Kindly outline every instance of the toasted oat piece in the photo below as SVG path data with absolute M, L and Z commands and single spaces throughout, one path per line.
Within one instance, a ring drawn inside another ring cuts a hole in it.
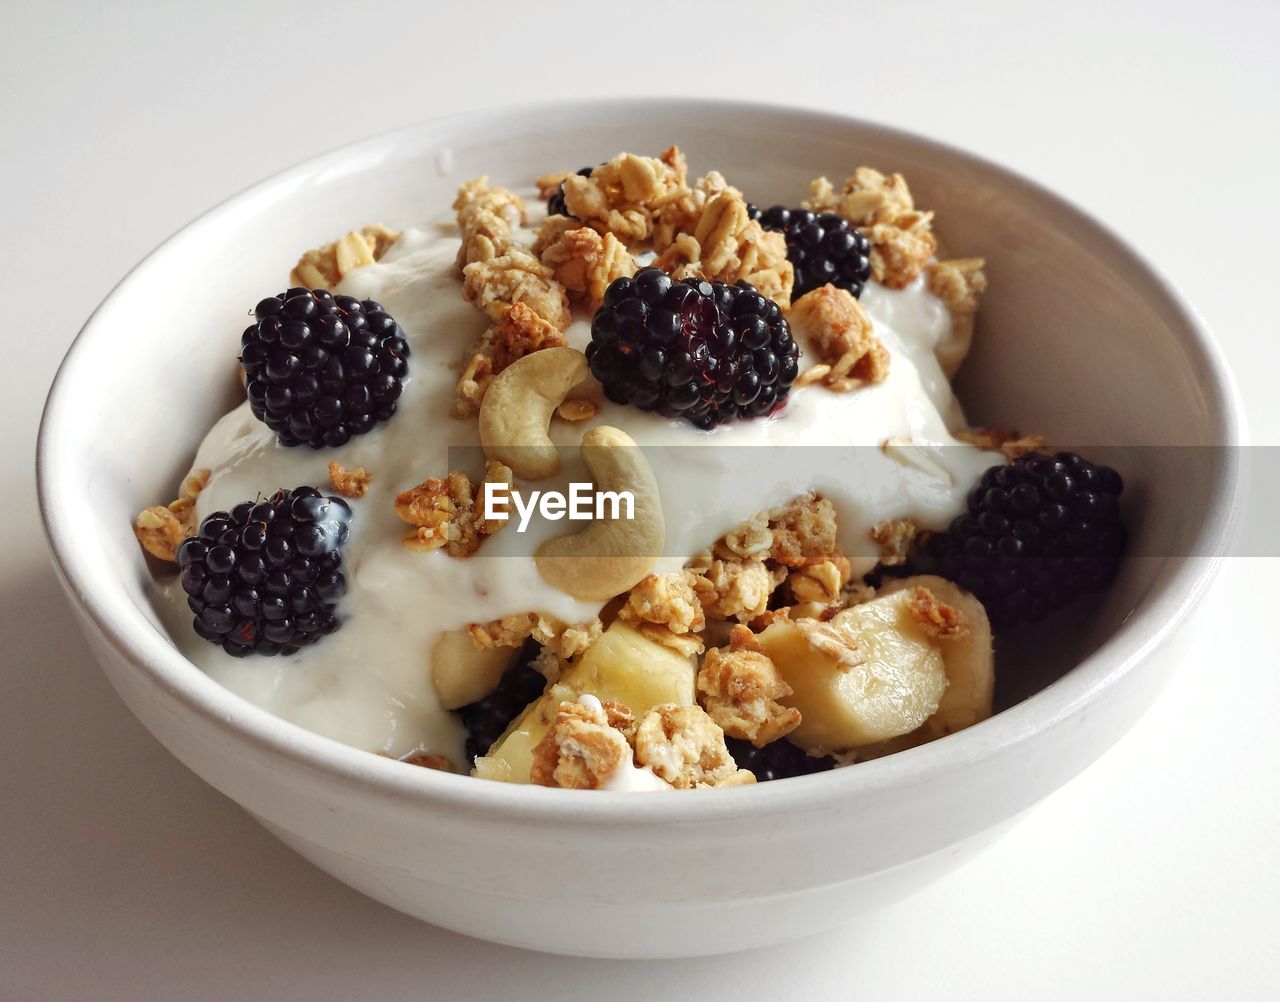
M 714 544 L 713 549 L 716 555 L 722 558 L 763 559 L 767 558 L 774 544 L 773 534 L 769 524 L 769 511 L 765 510 L 748 519 L 732 530 Z
M 955 438 L 986 450 L 1000 451 L 1008 463 L 1030 452 L 1044 451 L 1046 447 L 1046 439 L 1040 435 L 1020 435 L 1015 429 L 978 427 L 965 431 L 956 432 Z
M 467 264 L 491 260 L 506 254 L 517 245 L 511 229 L 525 222 L 525 210 L 522 200 L 508 189 L 489 185 L 487 177 L 482 176 L 470 180 L 461 185 L 453 205 L 460 231 L 461 243 L 454 271 L 460 275 Z
M 972 316 L 979 308 L 981 295 L 986 291 L 988 282 L 984 271 L 985 261 L 982 257 L 939 261 L 929 264 L 927 271 L 927 285 L 930 291 L 944 302 L 953 315 L 960 313 Z
M 769 554 L 771 559 L 787 567 L 801 567 L 821 562 L 840 552 L 837 537 L 835 510 L 830 501 L 813 493 L 807 493 L 769 512 L 769 521 L 774 543 Z
M 706 621 L 695 585 L 697 577 L 691 570 L 665 575 L 649 575 L 632 588 L 617 617 L 635 627 L 646 636 L 687 656 L 693 656 L 702 652 L 704 644 L 699 634 L 705 629 Z
M 679 198 L 667 204 L 655 217 L 652 240 L 653 248 L 659 255 L 670 246 L 679 235 L 693 233 L 708 201 L 722 192 L 727 192 L 739 198 L 744 197 L 738 189 L 730 185 L 720 172 L 712 171 L 700 179 Z M 677 152 L 681 165 L 684 158 Z
M 922 626 L 929 635 L 938 639 L 954 639 L 965 636 L 969 631 L 969 626 L 963 613 L 958 609 L 942 602 L 927 587 L 916 587 L 909 598 L 906 607 L 908 611 Z
M 796 379 L 799 386 L 819 383 L 836 392 L 845 392 L 883 381 L 888 376 L 890 356 L 879 339 L 874 336 L 872 324 L 859 302 L 846 290 L 826 285 L 809 292 L 791 305 L 788 319 L 793 328 L 803 335 L 819 360 L 819 364 L 808 368 Z
M 663 704 L 654 708 L 639 721 L 635 737 L 635 760 L 678 789 L 754 784 L 755 778 L 751 772 L 738 769 L 724 742 L 724 732 L 701 707 Z
M 693 586 L 706 617 L 723 620 L 751 621 L 765 612 L 771 593 L 785 577 L 785 571 L 767 566 L 763 559 L 752 557 L 723 559 L 708 551 L 690 561 L 689 568 L 694 573 Z
M 631 624 L 648 623 L 662 625 L 677 635 L 701 631 L 705 625 L 705 617 L 693 583 L 696 577 L 693 573 L 686 571 L 665 575 L 648 575 L 632 588 L 618 617 Z
M 860 228 L 893 221 L 901 216 L 915 211 L 914 201 L 904 177 L 897 173 L 887 176 L 870 167 L 859 166 L 838 191 L 825 176 L 811 182 L 809 199 L 802 204 L 811 211 L 836 213 Z
M 536 785 L 577 789 L 598 789 L 618 770 L 632 763 L 632 751 L 625 732 L 634 725 L 634 719 L 627 707 L 612 701 L 601 701 L 600 708 L 577 701 L 561 701 L 557 709 L 556 717 L 546 735 L 533 749 L 530 779 Z
M 462 558 L 473 554 L 487 536 L 495 534 L 506 524 L 506 519 L 484 520 L 480 497 L 486 483 L 503 484 L 509 489 L 512 482 L 512 471 L 503 464 L 490 460 L 486 463 L 485 480 L 474 485 L 465 474 L 453 470 L 444 478 L 432 478 L 398 495 L 393 505 L 396 515 L 413 527 L 403 542 L 410 549 L 425 551 L 446 547 L 450 556 Z
M 483 650 L 499 647 L 520 647 L 530 636 L 543 647 L 544 652 L 551 652 L 555 657 L 565 660 L 576 657 L 590 648 L 599 639 L 603 628 L 599 617 L 585 623 L 568 624 L 554 617 L 541 613 L 530 612 L 512 615 L 484 623 L 470 623 L 466 629 L 476 647 Z
M 563 332 L 572 321 L 567 294 L 563 286 L 555 280 L 551 269 L 526 252 L 512 248 L 502 255 L 468 264 L 463 269 L 463 297 L 496 321 L 501 321 L 509 308 L 517 303 L 524 304 L 559 332 Z
M 782 705 L 779 701 L 794 691 L 783 679 L 771 659 L 763 653 L 750 629 L 739 624 L 732 629 L 728 649 L 712 648 L 707 652 L 697 677 L 697 687 L 703 706 L 713 721 L 729 736 L 750 741 L 758 748 L 784 736 L 800 724 L 802 715 L 798 709 Z
M 745 200 L 735 189 L 725 189 L 710 197 L 702 209 L 691 232 L 678 233 L 653 263 L 678 279 L 694 276 L 732 284 L 745 279 L 763 295 L 785 308 L 789 305 L 795 269 L 787 258 L 784 234 L 764 230 L 760 223 L 749 219 Z
M 569 398 L 557 407 L 554 413 L 557 418 L 570 423 L 578 423 L 592 419 L 599 414 L 599 405 L 594 401 L 587 398 Z
M 180 485 L 179 497 L 166 506 L 159 505 L 146 508 L 136 518 L 134 526 L 135 536 L 146 551 L 161 560 L 172 562 L 176 561 L 176 552 L 181 542 L 194 532 L 195 502 L 199 494 L 207 484 L 211 474 L 208 468 L 199 468 L 191 471 Z
M 558 242 L 566 233 L 583 228 L 582 222 L 575 218 L 556 214 L 545 217 L 538 227 L 535 241 L 530 252 L 536 257 L 540 259 L 547 248 Z
M 693 576 L 689 579 L 709 623 L 736 620 L 741 623 L 760 623 L 767 616 L 770 597 L 782 582 L 791 581 L 793 594 L 803 614 L 816 617 L 837 611 L 852 568 L 838 543 L 834 508 L 828 500 L 808 492 L 782 505 L 758 513 L 715 542 L 711 549 L 695 556 L 685 567 Z M 722 627 L 712 633 L 722 635 Z
M 909 555 L 911 547 L 918 533 L 918 525 L 912 519 L 893 519 L 874 525 L 870 531 L 870 537 L 881 549 L 880 564 L 887 566 L 899 566 L 905 563 Z
M 929 291 L 939 298 L 948 309 L 951 320 L 951 336 L 937 351 L 938 362 L 948 378 L 952 378 L 969 352 L 973 339 L 975 316 L 979 306 L 981 295 L 987 290 L 987 281 L 984 271 L 985 261 L 981 257 L 940 261 L 930 264 L 926 267 L 926 283 Z
M 553 276 L 572 296 L 581 299 L 592 312 L 601 306 L 605 290 L 616 278 L 633 276 L 639 266 L 625 246 L 611 233 L 601 234 L 591 228 L 580 226 L 575 229 L 565 230 L 540 253 L 542 263 L 552 269 Z
M 936 237 L 928 230 L 930 214 L 916 213 L 892 223 L 876 224 L 866 232 L 871 245 L 870 252 L 872 278 L 890 288 L 903 289 L 919 278 L 924 268 L 937 249 Z
M 862 230 L 869 240 L 872 278 L 891 288 L 904 288 L 918 278 L 937 248 L 937 242 L 931 230 L 933 213 L 917 210 L 905 179 L 901 174 L 885 175 L 869 167 L 857 168 L 838 191 L 824 176 L 812 182 L 810 197 L 803 205 L 812 211 L 837 213 Z
M 347 468 L 332 460 L 328 465 L 328 472 L 332 489 L 336 492 L 346 497 L 356 499 L 364 496 L 373 478 L 363 467 Z
M 306 252 L 299 260 L 290 274 L 290 285 L 316 289 L 334 289 L 351 270 L 377 262 L 402 234 L 380 225 L 372 225 L 349 233 L 333 242 Z
M 851 564 L 848 558 L 842 554 L 833 554 L 823 560 L 790 570 L 787 577 L 787 584 L 792 596 L 797 603 L 811 604 L 822 607 L 840 604 L 842 592 L 849 582 L 851 574 Z
M 545 202 L 558 192 L 560 184 L 575 172 L 571 170 L 563 170 L 542 175 L 535 180 L 535 186 L 538 191 L 539 200 Z
M 611 233 L 628 248 L 644 244 L 652 234 L 654 217 L 667 205 L 682 198 L 687 190 L 682 158 L 669 149 L 662 160 L 623 152 L 593 170 L 590 176 L 570 175 L 564 179 L 565 204 L 571 215 L 601 233 Z
M 518 358 L 544 348 L 564 346 L 566 342 L 562 333 L 523 302 L 517 302 L 506 309 L 496 324 L 491 325 L 474 345 L 455 389 L 454 416 L 467 417 L 476 415 L 493 378 Z

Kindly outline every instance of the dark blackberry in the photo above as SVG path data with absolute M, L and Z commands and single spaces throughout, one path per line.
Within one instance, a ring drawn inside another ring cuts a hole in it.
M 459 712 L 467 733 L 466 754 L 470 760 L 485 755 L 510 724 L 528 705 L 541 696 L 546 686 L 546 678 L 531 665 L 541 646 L 534 641 L 528 641 L 516 663 L 505 672 L 494 691 L 482 699 L 462 707 Z
M 561 182 L 556 192 L 549 197 L 547 203 L 547 215 L 557 215 L 571 216 L 567 209 L 564 196 L 564 183 Z M 576 174 L 583 177 L 590 176 L 595 168 L 585 167 L 578 170 Z
M 755 774 L 757 781 L 763 782 L 828 771 L 835 767 L 835 760 L 831 756 L 813 757 L 785 739 L 776 740 L 759 749 L 747 741 L 726 737 L 726 745 L 739 768 L 746 769 Z
M 333 295 L 330 291 L 292 288 L 285 293 L 262 300 L 255 309 L 256 323 L 243 331 L 240 361 L 244 368 L 248 396 L 253 414 L 278 434 L 281 444 L 336 448 L 393 416 L 406 374 L 409 347 L 397 322 L 377 302 Z
M 1061 452 L 1054 456 L 1032 453 L 986 471 L 968 498 L 968 511 L 955 519 L 947 531 L 933 537 L 929 547 L 941 573 L 973 593 L 984 605 L 996 625 L 1037 619 L 1088 591 L 1100 590 L 1115 577 L 1127 537 L 1118 502 L 1123 488 L 1121 476 L 1108 466 L 1094 465 L 1075 453 Z
M 763 211 L 749 203 L 748 214 L 766 229 L 781 232 L 785 235 L 788 257 L 796 270 L 792 296 L 793 300 L 816 288 L 829 284 L 846 290 L 858 298 L 870 276 L 869 244 L 865 235 L 840 216 L 830 213 L 817 214 L 803 209 L 789 209 L 781 205 L 775 205 Z
M 346 587 L 341 569 L 342 549 L 349 535 L 350 507 L 341 498 L 325 496 L 312 487 L 299 487 L 290 492 L 280 490 L 265 500 L 247 501 L 204 518 L 196 535 L 184 540 L 177 552 L 181 583 L 193 614 L 195 632 L 233 656 L 291 654 L 339 628 L 335 608 Z
M 741 417 L 771 415 L 782 406 L 798 371 L 798 349 L 779 307 L 743 281 L 733 287 L 692 278 L 676 283 L 660 269 L 650 267 L 639 270 L 634 277 L 614 280 L 592 322 L 591 341 L 586 353 L 593 374 L 603 385 L 606 396 L 615 403 L 629 404 L 673 418 L 683 417 L 704 429 Z

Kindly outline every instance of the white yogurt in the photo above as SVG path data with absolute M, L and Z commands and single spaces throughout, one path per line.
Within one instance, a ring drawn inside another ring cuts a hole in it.
M 537 574 L 532 555 L 542 539 L 581 527 L 564 522 L 534 522 L 524 534 L 509 526 L 468 559 L 411 551 L 401 545 L 406 528 L 391 510 L 396 493 L 457 466 L 450 446 L 478 446 L 476 421 L 451 418 L 459 362 L 486 325 L 486 318 L 462 299 L 451 269 L 458 243 L 456 227 L 451 223 L 407 230 L 380 262 L 349 274 L 339 291 L 381 301 L 402 326 L 410 346 L 409 373 L 395 418 L 336 450 L 281 447 L 245 403 L 219 421 L 201 444 L 193 465 L 213 470 L 197 505 L 198 518 L 284 486 L 327 485 L 327 462 L 366 467 L 374 476 L 366 497 L 351 502 L 354 517 L 343 564 L 349 589 L 340 606 L 342 629 L 291 657 L 233 659 L 192 632 L 185 596 L 175 580 L 162 587 L 173 638 L 186 656 L 229 689 L 289 721 L 357 747 L 396 756 L 424 748 L 462 763 L 462 729 L 454 714 L 441 709 L 430 683 L 429 654 L 440 632 L 516 613 L 538 610 L 570 622 L 588 621 L 599 609 L 549 588 Z M 911 517 L 924 527 L 941 528 L 962 509 L 966 492 L 991 461 L 990 455 L 956 442 L 949 432 L 963 426 L 963 417 L 932 352 L 951 335 L 946 308 L 919 283 L 898 292 L 870 284 L 861 299 L 892 359 L 885 383 L 840 395 L 815 386 L 792 393 L 784 411 L 772 419 L 743 421 L 706 433 L 688 424 L 603 401 L 600 415 L 586 426 L 553 422 L 552 438 L 572 450 L 591 423 L 622 428 L 652 455 L 666 517 L 667 545 L 655 571 L 675 570 L 738 522 L 807 490 L 818 490 L 836 505 L 843 542 L 861 574 L 875 563 L 867 542 L 869 528 L 886 518 Z M 909 439 L 932 452 L 935 462 L 913 467 L 879 448 L 889 438 Z M 590 481 L 576 454 L 556 478 L 516 488 L 566 490 L 569 481 Z M 589 342 L 589 319 L 580 314 L 566 336 L 581 349 Z M 466 454 L 473 477 L 483 470 L 475 449 Z M 813 446 L 864 447 L 839 453 Z M 642 776 L 618 782 L 647 783 Z

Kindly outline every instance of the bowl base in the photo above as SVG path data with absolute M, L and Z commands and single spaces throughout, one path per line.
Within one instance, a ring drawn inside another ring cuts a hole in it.
M 573 900 L 529 899 L 443 885 L 402 872 L 392 877 L 381 867 L 316 844 L 255 815 L 260 824 L 305 859 L 352 888 L 396 910 L 448 930 L 490 942 L 546 953 L 601 959 L 672 959 L 718 955 L 781 944 L 838 928 L 915 893 L 968 861 L 1010 829 L 1022 815 L 931 855 L 856 880 L 763 898 L 647 904 L 623 901 L 607 904 Z M 566 888 L 573 876 L 566 874 Z

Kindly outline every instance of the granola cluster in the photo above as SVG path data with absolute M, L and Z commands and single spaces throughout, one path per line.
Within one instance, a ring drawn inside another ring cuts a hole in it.
M 599 638 L 602 631 L 602 624 L 598 617 L 586 623 L 569 624 L 545 613 L 520 613 L 483 623 L 470 623 L 466 629 L 476 649 L 485 650 L 501 647 L 520 647 L 527 639 L 532 638 L 557 661 L 576 658 L 589 649 Z M 544 673 L 550 676 L 558 673 L 558 664 L 552 666 L 549 659 L 544 665 Z
M 880 563 L 885 566 L 900 566 L 906 563 L 919 530 L 913 519 L 893 519 L 874 525 L 870 531 L 871 538 L 881 549 Z
M 512 229 L 525 223 L 525 210 L 522 200 L 506 188 L 488 185 L 488 177 L 482 176 L 461 184 L 453 204 L 461 236 L 461 244 L 455 267 L 459 275 L 468 264 L 487 261 L 505 254 L 517 245 Z
M 401 235 L 380 225 L 373 225 L 348 233 L 337 241 L 306 252 L 299 260 L 290 274 L 290 285 L 314 289 L 333 289 L 351 270 L 378 262 Z
M 566 289 L 571 297 L 583 302 L 589 310 L 594 311 L 601 305 L 605 291 L 611 282 L 618 278 L 634 275 L 638 267 L 636 260 L 618 238 L 610 232 L 600 233 L 593 229 L 578 224 L 576 228 L 566 229 L 541 251 L 541 262 L 551 269 L 554 279 Z
M 652 241 L 654 252 L 661 253 L 673 244 L 679 235 L 694 232 L 708 202 L 722 192 L 743 200 L 743 194 L 730 184 L 719 171 L 710 171 L 685 191 L 682 196 L 666 205 L 655 219 Z M 681 174 L 685 173 L 683 156 L 677 152 L 678 161 L 681 166 Z
M 614 701 L 574 700 L 560 700 L 553 723 L 532 753 L 531 781 L 537 785 L 578 789 L 601 789 L 622 771 L 637 768 L 645 770 L 675 789 L 687 789 L 746 785 L 756 782 L 753 773 L 738 768 L 724 743 L 724 732 L 701 707 L 663 704 L 653 708 L 638 721 L 627 707 Z
M 497 322 L 489 327 L 474 346 L 456 385 L 455 416 L 467 417 L 476 415 L 494 377 L 519 358 L 543 348 L 563 346 L 566 342 L 562 332 L 523 302 L 517 302 L 505 308 Z
M 533 750 L 530 780 L 536 785 L 577 789 L 599 789 L 619 770 L 632 763 L 633 751 L 626 735 L 635 728 L 635 720 L 629 709 L 617 702 L 603 701 L 598 705 L 566 700 L 558 705 L 555 719 L 544 738 Z
M 485 538 L 500 531 L 506 523 L 505 519 L 485 520 L 480 499 L 485 484 L 500 484 L 509 490 L 513 478 L 512 471 L 502 464 L 490 459 L 486 464 L 484 481 L 474 484 L 464 473 L 453 471 L 444 478 L 431 478 L 397 496 L 393 505 L 394 513 L 412 528 L 403 541 L 410 550 L 429 551 L 444 547 L 450 556 L 461 558 L 474 554 Z
M 544 264 L 519 243 L 514 230 L 526 222 L 523 201 L 505 187 L 491 186 L 483 175 L 461 185 L 454 203 L 461 239 L 456 268 L 462 279 L 462 296 L 491 318 L 491 325 L 467 354 L 456 388 L 455 417 L 474 417 L 492 379 L 514 360 L 540 348 L 564 346 L 563 333 L 572 320 L 566 287 L 556 279 L 553 268 Z
M 709 619 L 750 623 L 765 617 L 775 590 L 786 581 L 797 585 L 791 589 L 795 602 L 811 602 L 829 590 L 828 602 L 835 603 L 851 569 L 837 542 L 835 511 L 829 500 L 807 493 L 784 505 L 761 512 L 717 541 L 710 550 L 697 555 L 688 565 L 694 576 L 693 586 Z
M 691 656 L 703 651 L 703 643 L 699 635 L 706 627 L 706 618 L 695 585 L 698 577 L 689 571 L 665 575 L 649 575 L 632 588 L 618 614 L 619 619 L 634 626 L 651 639 Z
M 709 716 L 729 736 L 749 741 L 758 747 L 783 737 L 800 724 L 801 716 L 799 709 L 782 705 L 779 700 L 792 694 L 792 689 L 783 679 L 771 659 L 762 652 L 754 634 L 745 626 L 737 625 L 732 628 L 728 648 L 713 648 L 707 652 L 697 676 L 698 693 Z
M 908 612 L 917 620 L 928 634 L 936 639 L 957 639 L 966 635 L 970 631 L 964 614 L 959 610 L 939 600 L 931 590 L 925 587 L 916 587 L 907 602 Z
M 694 276 L 730 284 L 746 280 L 762 294 L 785 308 L 789 305 L 794 278 L 794 268 L 788 259 L 784 234 L 764 230 L 760 223 L 749 218 L 745 199 L 736 191 L 724 190 L 709 198 L 695 219 L 692 231 L 678 233 L 653 263 L 678 279 Z
M 663 704 L 650 711 L 637 724 L 635 738 L 635 755 L 637 764 L 649 768 L 659 777 L 677 789 L 738 786 L 755 783 L 755 776 L 750 771 L 739 769 L 725 744 L 725 733 L 702 707 Z
M 891 288 L 904 288 L 918 278 L 937 249 L 937 241 L 931 230 L 933 213 L 916 209 L 906 181 L 900 173 L 887 176 L 872 168 L 861 166 L 837 190 L 825 176 L 814 180 L 805 207 L 816 212 L 833 212 L 847 219 L 867 236 L 871 246 L 870 259 L 873 279 Z
M 791 304 L 794 275 L 784 236 L 750 219 L 744 195 L 715 170 L 691 182 L 685 157 L 674 145 L 656 158 L 623 151 L 585 176 L 564 170 L 538 178 L 539 194 L 545 198 L 562 189 L 567 215 L 549 215 L 540 225 L 530 253 L 516 246 L 509 226 L 523 220 L 523 205 L 505 189 L 490 188 L 483 177 L 462 186 L 457 204 L 463 235 L 462 261 L 467 265 L 464 295 L 498 322 L 509 304 L 523 301 L 560 332 L 568 325 L 568 297 L 594 311 L 610 282 L 638 270 L 631 250 L 653 249 L 656 265 L 678 280 L 692 276 L 728 284 L 745 281 L 787 310 L 791 324 L 806 337 L 818 361 L 800 373 L 793 386 L 818 385 L 842 393 L 885 380 L 891 358 L 856 299 L 833 286 L 821 287 Z M 930 290 L 947 304 L 954 333 L 939 350 L 939 361 L 951 376 L 969 351 L 979 296 L 987 286 L 981 258 L 932 262 L 937 246 L 930 212 L 918 210 L 904 176 L 860 166 L 838 188 L 824 176 L 811 183 L 807 209 L 841 214 L 869 238 L 872 278 L 891 288 L 904 288 L 925 274 Z M 458 385 L 458 416 L 474 415 L 492 373 L 482 342 L 471 354 Z
M 655 219 L 667 206 L 683 197 L 687 191 L 684 161 L 674 147 L 658 159 L 624 152 L 593 170 L 589 176 L 569 175 L 563 179 L 565 203 L 570 215 L 600 233 L 610 233 L 628 247 L 643 245 L 651 240 Z
M 363 497 L 367 492 L 369 484 L 373 481 L 372 475 L 362 467 L 347 468 L 332 460 L 328 465 L 328 473 L 332 489 L 339 494 L 349 498 L 356 499 Z
M 793 330 L 803 335 L 820 362 L 801 371 L 796 381 L 797 386 L 820 384 L 833 391 L 845 392 L 884 381 L 888 374 L 890 357 L 882 342 L 874 335 L 872 323 L 858 301 L 848 291 L 826 284 L 811 291 L 792 304 L 788 317 Z
M 199 494 L 207 484 L 211 474 L 211 470 L 200 468 L 191 471 L 181 484 L 178 498 L 166 505 L 151 506 L 143 510 L 137 517 L 134 524 L 135 535 L 146 551 L 161 560 L 171 562 L 176 561 L 176 551 L 181 542 L 194 532 L 195 503 Z
M 926 283 L 929 291 L 939 298 L 948 309 L 951 320 L 951 342 L 938 350 L 939 362 L 948 378 L 953 377 L 969 351 L 973 338 L 975 317 L 981 294 L 987 289 L 987 280 L 983 270 L 985 263 L 981 257 L 940 261 L 930 264 L 926 269 Z
M 509 248 L 504 254 L 467 264 L 463 269 L 463 297 L 495 321 L 499 323 L 512 305 L 523 304 L 558 331 L 565 331 L 572 321 L 566 289 L 555 279 L 552 269 L 524 250 Z

